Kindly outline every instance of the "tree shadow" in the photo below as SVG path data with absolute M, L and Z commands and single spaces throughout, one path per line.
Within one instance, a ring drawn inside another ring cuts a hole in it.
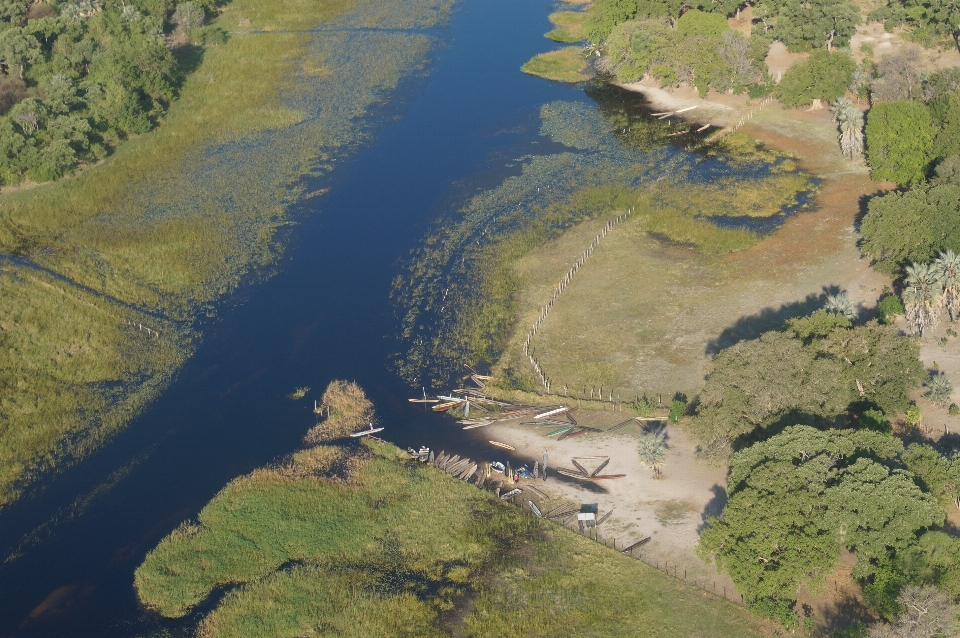
M 824 286 L 819 294 L 810 293 L 802 300 L 792 302 L 782 305 L 778 308 L 768 307 L 755 314 L 741 317 L 731 326 L 725 329 L 715 338 L 709 341 L 705 349 L 705 353 L 713 358 L 721 351 L 741 341 L 755 339 L 765 332 L 782 328 L 786 320 L 796 317 L 808 315 L 823 306 L 828 296 L 838 294 L 842 291 L 837 285 Z
M 847 592 L 844 592 L 825 604 L 821 610 L 823 617 L 823 624 L 819 627 L 823 634 L 831 636 L 838 632 L 848 628 L 857 623 L 869 623 L 876 620 L 862 602 Z
M 710 488 L 713 496 L 704 507 L 701 513 L 701 521 L 697 528 L 698 535 L 706 528 L 707 520 L 712 517 L 719 517 L 728 501 L 727 491 L 721 486 L 716 484 Z

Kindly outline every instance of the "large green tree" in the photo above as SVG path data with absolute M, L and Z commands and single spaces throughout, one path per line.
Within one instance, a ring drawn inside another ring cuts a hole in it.
M 861 250 L 874 261 L 875 266 L 879 271 L 889 274 L 901 273 L 907 263 L 931 261 L 939 252 L 949 249 L 960 252 L 960 185 L 947 180 L 921 184 L 908 191 L 891 193 L 871 199 L 868 204 L 868 211 L 861 223 Z
M 930 110 L 922 103 L 895 101 L 876 104 L 867 112 L 866 137 L 866 155 L 873 179 L 890 181 L 903 185 L 915 184 L 924 180 L 935 156 L 934 145 L 935 130 Z
M 791 52 L 804 51 L 817 48 L 831 49 L 846 46 L 860 23 L 860 11 L 858 6 L 849 0 L 786 0 L 779 9 L 771 35 L 783 42 Z
M 821 49 L 813 52 L 808 59 L 795 64 L 785 73 L 774 94 L 788 107 L 796 107 L 809 104 L 816 98 L 830 103 L 846 93 L 857 64 L 847 52 L 831 52 Z
M 702 453 L 705 457 L 722 457 L 729 453 L 734 442 L 786 418 L 822 425 L 846 424 L 851 406 L 872 405 L 891 415 L 907 408 L 910 392 L 919 386 L 925 377 L 917 345 L 899 334 L 896 328 L 872 322 L 850 329 L 848 320 L 820 311 L 804 321 L 791 322 L 792 332 L 769 332 L 754 340 L 741 342 L 722 351 L 715 359 L 700 396 L 700 403 L 691 427 Z
M 720 517 L 710 519 L 700 539 L 700 555 L 715 559 L 719 569 L 728 572 L 740 591 L 755 605 L 765 600 L 793 601 L 800 582 L 817 583 L 835 567 L 843 547 L 856 551 L 858 559 L 854 574 L 861 578 L 870 575 L 877 561 L 915 544 L 918 530 L 943 523 L 943 512 L 933 498 L 923 492 L 906 473 L 889 468 L 903 448 L 899 440 L 887 435 L 867 430 L 820 430 L 807 426 L 792 426 L 775 436 L 736 453 L 731 460 L 728 487 L 729 500 Z

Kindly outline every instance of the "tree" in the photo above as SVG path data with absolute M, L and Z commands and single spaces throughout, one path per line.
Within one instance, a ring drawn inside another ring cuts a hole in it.
M 852 328 L 852 321 L 844 315 L 832 312 L 827 309 L 821 309 L 813 312 L 809 317 L 796 317 L 785 321 L 785 327 L 795 333 L 798 338 L 808 344 L 814 339 L 822 339 L 838 328 Z
M 931 260 L 941 251 L 949 250 L 960 251 L 960 184 L 935 182 L 927 184 L 921 184 L 906 192 L 895 192 L 869 199 L 867 213 L 862 221 L 860 231 L 862 235 L 861 250 L 872 259 L 877 270 L 889 274 L 900 273 L 908 262 L 919 262 Z
M 902 461 L 908 470 L 913 473 L 921 486 L 939 500 L 944 507 L 955 507 L 960 508 L 960 457 L 949 459 L 929 445 L 915 443 L 910 445 L 902 455 Z
M 933 264 L 935 275 L 941 287 L 940 306 L 947 314 L 951 321 L 957 321 L 960 316 L 960 256 L 951 249 L 947 249 L 940 254 Z
M 715 358 L 700 397 L 697 415 L 692 424 L 701 455 L 708 458 L 721 458 L 728 454 L 734 441 L 756 430 L 766 427 L 777 418 L 789 414 L 798 413 L 828 421 L 845 412 L 852 396 L 842 373 L 843 365 L 832 357 L 818 357 L 815 348 L 805 347 L 802 341 L 787 333 L 769 332 L 754 340 L 741 342 L 724 350 Z
M 667 447 L 664 435 L 659 432 L 648 432 L 641 435 L 638 445 L 638 451 L 642 462 L 650 467 L 654 473 L 654 478 L 658 479 L 662 477 L 663 466 L 665 461 Z
M 40 45 L 34 36 L 25 34 L 23 29 L 17 27 L 0 32 L 0 63 L 7 67 L 17 66 L 19 70 L 19 76 L 22 80 L 26 66 L 36 61 L 41 55 Z
M 910 101 L 920 96 L 923 67 L 922 53 L 918 46 L 906 46 L 883 57 L 877 64 L 877 78 L 871 83 L 870 90 L 871 102 L 876 103 L 886 101 Z
M 201 27 L 205 19 L 204 9 L 194 2 L 184 2 L 177 5 L 171 20 L 174 24 L 188 32 L 193 29 Z
M 890 626 L 879 625 L 871 628 L 868 638 L 947 638 L 954 635 L 957 628 L 957 607 L 946 594 L 929 585 L 906 585 L 897 600 L 902 611 Z
M 916 263 L 906 266 L 906 277 L 903 298 L 905 305 L 907 320 L 921 336 L 925 329 L 933 325 L 937 317 L 937 301 L 941 291 L 936 271 L 927 263 Z
M 864 120 L 863 113 L 858 109 L 851 106 L 845 111 L 843 119 L 840 123 L 840 144 L 842 153 L 850 159 L 855 161 L 862 158 L 864 150 L 864 139 L 863 128 Z
M 924 180 L 934 156 L 934 127 L 929 109 L 923 104 L 900 101 L 876 103 L 868 112 L 866 129 L 867 157 L 873 179 L 891 181 L 902 185 L 913 184 Z
M 835 46 L 846 47 L 860 22 L 860 11 L 858 6 L 848 0 L 787 0 L 778 15 L 773 31 L 774 38 L 781 40 L 792 52 L 806 51 L 812 48 L 824 48 L 830 52 Z
M 858 317 L 858 312 L 846 293 L 842 292 L 841 293 L 828 296 L 825 303 L 824 309 L 828 312 L 846 317 L 847 319 L 854 320 Z
M 752 602 L 764 599 L 793 600 L 800 582 L 816 583 L 832 570 L 839 559 L 841 548 L 846 547 L 858 553 L 855 573 L 861 577 L 872 573 L 875 558 L 916 543 L 916 531 L 943 522 L 943 512 L 932 498 L 922 492 L 905 473 L 887 468 L 902 450 L 902 444 L 893 437 L 868 430 L 822 430 L 800 424 L 736 453 L 731 459 L 728 486 L 729 499 L 720 517 L 710 518 L 701 536 L 698 551 L 704 558 L 716 560 L 719 569 L 729 573 L 739 589 Z
M 797 63 L 789 68 L 775 90 L 775 95 L 788 107 L 795 107 L 811 103 L 814 98 L 830 102 L 845 94 L 856 65 L 852 57 L 846 52 L 830 52 L 826 50 L 817 50 L 806 60 Z
M 16 24 L 22 22 L 28 10 L 30 4 L 29 0 L 3 0 L 0 4 L 0 20 L 7 22 Z
M 934 154 L 941 159 L 960 155 L 960 90 L 942 94 L 929 102 L 929 106 L 936 129 L 934 145 Z
M 851 329 L 849 319 L 819 310 L 806 321 L 791 320 L 788 324 L 803 340 L 789 333 L 769 332 L 754 340 L 741 342 L 722 351 L 715 359 L 702 391 L 692 430 L 703 457 L 721 458 L 728 454 L 733 443 L 751 433 L 759 435 L 764 429 L 788 419 L 794 424 L 801 420 L 820 425 L 846 425 L 852 405 L 873 404 L 889 415 L 898 413 L 907 408 L 910 393 L 920 384 L 925 374 L 919 358 L 919 346 L 899 334 L 895 327 L 881 325 L 874 321 Z

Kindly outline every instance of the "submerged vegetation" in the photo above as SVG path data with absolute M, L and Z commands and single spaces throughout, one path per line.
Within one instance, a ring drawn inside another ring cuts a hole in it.
M 720 598 L 692 589 L 648 566 L 536 517 L 475 487 L 413 460 L 389 444 L 367 441 L 357 449 L 323 446 L 301 450 L 276 467 L 257 470 L 230 483 L 201 511 L 196 521 L 184 523 L 151 551 L 136 572 L 135 585 L 141 602 L 164 616 L 178 618 L 187 615 L 228 586 L 232 588 L 199 623 L 198 634 L 205 637 L 280 636 L 316 632 L 350 635 L 418 636 L 515 634 L 549 636 L 569 631 L 599 636 L 643 634 L 654 623 L 665 638 L 710 632 L 714 636 L 760 636 L 759 627 L 743 610 Z
M 0 436 L 5 471 L 0 482 L 0 506 L 15 497 L 29 478 L 65 458 L 79 458 L 125 424 L 161 391 L 193 350 L 195 335 L 181 327 L 203 314 L 213 314 L 217 303 L 244 281 L 274 263 L 284 246 L 283 228 L 292 221 L 287 208 L 299 197 L 298 182 L 304 175 L 326 175 L 339 157 L 369 135 L 361 120 L 405 76 L 421 68 L 434 41 L 420 30 L 446 18 L 449 0 L 375 1 L 233 0 L 206 28 L 231 33 L 228 40 L 191 60 L 195 67 L 158 128 L 123 143 L 106 161 L 70 179 L 5 194 L 0 199 L 0 252 L 18 257 L 1 275 L 8 318 L 0 337 L 5 342 L 0 401 L 4 426 Z M 45 278 L 76 302 L 57 304 Z M 311 30 L 322 20 L 335 27 L 321 36 Z M 55 312 L 38 312 L 55 304 Z

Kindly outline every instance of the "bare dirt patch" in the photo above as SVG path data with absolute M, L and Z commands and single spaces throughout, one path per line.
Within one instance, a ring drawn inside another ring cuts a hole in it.
M 643 561 L 671 570 L 709 591 L 726 592 L 730 599 L 736 598 L 734 585 L 726 575 L 718 574 L 712 564 L 705 564 L 696 554 L 699 530 L 707 517 L 719 514 L 725 502 L 726 468 L 706 466 L 695 461 L 694 447 L 680 427 L 666 427 L 667 455 L 661 480 L 655 479 L 652 470 L 641 462 L 636 448 L 642 426 L 633 424 L 614 432 L 597 433 L 562 441 L 544 436 L 551 428 L 530 428 L 508 423 L 489 426 L 476 430 L 476 437 L 489 447 L 489 460 L 508 461 L 507 455 L 485 441 L 493 439 L 514 446 L 513 463 L 521 460 L 531 467 L 547 451 L 550 467 L 573 467 L 570 458 L 576 456 L 610 456 L 610 463 L 603 469 L 604 474 L 627 474 L 622 480 L 584 481 L 564 477 L 549 469 L 548 481 L 522 479 L 517 486 L 524 490 L 521 501 L 532 500 L 545 512 L 567 501 L 577 504 L 597 503 L 601 515 L 613 509 L 612 515 L 598 529 L 600 539 L 623 548 L 646 537 L 652 538 L 641 550 Z M 551 498 L 545 501 L 528 489 L 529 484 L 546 493 Z M 581 411 L 575 415 L 578 422 L 589 420 L 590 413 Z M 578 528 L 574 520 L 569 527 Z

